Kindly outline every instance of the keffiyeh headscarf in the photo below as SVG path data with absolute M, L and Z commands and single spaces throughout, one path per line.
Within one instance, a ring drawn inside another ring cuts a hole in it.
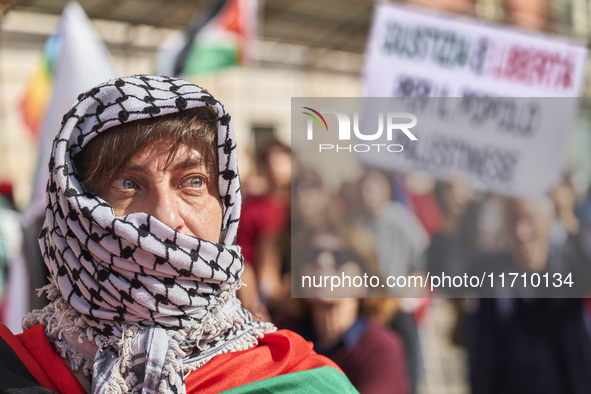
M 134 76 L 109 81 L 80 95 L 63 119 L 62 126 L 53 144 L 47 193 L 46 219 L 40 235 L 40 246 L 50 273 L 50 284 L 44 288 L 52 302 L 44 309 L 31 312 L 23 321 L 24 330 L 38 323 L 46 325 L 46 333 L 63 357 L 67 356 L 74 371 L 80 368 L 92 376 L 92 393 L 185 393 L 184 376 L 218 354 L 252 347 L 263 334 L 275 330 L 271 324 L 254 322 L 251 314 L 242 308 L 235 294 L 243 267 L 240 249 L 234 244 L 240 213 L 241 197 L 236 158 L 236 146 L 230 118 L 223 105 L 206 91 L 186 81 L 167 77 Z M 179 233 L 146 213 L 134 213 L 118 218 L 107 203 L 81 186 L 73 159 L 92 138 L 114 126 L 136 120 L 160 116 L 200 106 L 210 106 L 218 115 L 219 192 L 223 208 L 223 220 L 220 245 Z

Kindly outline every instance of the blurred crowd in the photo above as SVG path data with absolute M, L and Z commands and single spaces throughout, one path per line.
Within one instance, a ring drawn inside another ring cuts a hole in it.
M 591 368 L 590 305 L 582 297 L 589 292 L 591 195 L 577 195 L 567 174 L 548 196 L 510 197 L 474 190 L 459 176 L 437 181 L 422 173 L 400 174 L 367 168 L 357 180 L 343 183 L 338 191 L 329 190 L 319 172 L 293 160 L 289 147 L 275 141 L 261 154 L 259 173 L 244 180 L 243 188 L 246 195 L 238 238 L 247 262 L 241 299 L 259 318 L 272 321 L 280 328 L 292 329 L 314 343 L 316 351 L 334 360 L 362 393 L 416 393 L 423 368 L 418 330 L 430 306 L 430 297 L 445 296 L 455 312 L 453 329 L 448 339 L 466 350 L 471 393 L 586 393 L 591 384 L 588 372 Z M 400 276 L 434 274 L 479 274 L 486 271 L 497 276 L 502 273 L 536 274 L 572 273 L 574 285 L 568 292 L 531 292 L 532 286 L 486 286 L 481 293 L 451 292 L 414 289 L 401 293 L 382 288 L 313 286 L 302 294 L 291 278 L 335 276 Z

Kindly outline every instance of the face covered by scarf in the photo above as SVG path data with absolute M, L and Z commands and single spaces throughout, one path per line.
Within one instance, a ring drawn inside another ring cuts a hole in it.
M 80 95 L 63 119 L 62 126 L 54 142 L 49 168 L 48 196 L 45 221 L 40 236 L 40 246 L 50 273 L 50 284 L 44 288 L 52 302 L 44 309 L 31 312 L 23 321 L 24 330 L 35 324 L 45 324 L 47 335 L 61 355 L 68 358 L 73 371 L 82 368 L 87 376 L 92 375 L 92 393 L 185 393 L 184 376 L 218 354 L 252 347 L 263 334 L 275 330 L 271 324 L 254 322 L 250 313 L 242 308 L 235 295 L 243 268 L 243 260 L 238 247 L 234 244 L 240 213 L 241 197 L 236 158 L 236 146 L 230 118 L 223 105 L 206 91 L 186 81 L 167 77 L 135 76 L 108 81 Z M 173 113 L 200 106 L 210 106 L 217 113 L 218 189 L 222 204 L 223 218 L 220 243 L 216 244 L 177 232 L 146 213 L 133 213 L 118 218 L 108 203 L 81 186 L 73 159 L 92 138 L 116 125 Z

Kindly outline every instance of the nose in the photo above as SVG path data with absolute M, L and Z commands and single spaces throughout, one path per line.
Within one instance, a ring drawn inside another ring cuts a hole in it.
M 175 230 L 181 232 L 185 226 L 184 220 L 181 215 L 179 198 L 170 188 L 163 184 L 160 184 L 155 186 L 149 195 L 148 202 L 149 207 L 148 212 L 150 214 L 166 225 Z

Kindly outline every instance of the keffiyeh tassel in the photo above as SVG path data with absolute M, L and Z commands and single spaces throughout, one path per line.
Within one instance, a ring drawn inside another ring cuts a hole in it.
M 161 327 L 142 327 L 138 325 L 121 325 L 118 339 L 109 338 L 96 334 L 85 322 L 79 313 L 68 305 L 59 295 L 44 309 L 35 311 L 26 316 L 22 326 L 27 329 L 37 324 L 45 325 L 48 339 L 56 345 L 56 349 L 60 356 L 68 360 L 73 371 L 83 370 L 85 376 L 96 376 L 93 380 L 93 393 L 157 393 L 184 392 L 184 377 L 201 366 L 218 354 L 247 349 L 256 346 L 257 342 L 265 333 L 274 331 L 275 327 L 269 323 L 254 323 L 251 314 L 240 307 L 235 308 L 233 291 L 225 293 L 220 297 L 222 301 L 219 307 L 203 319 L 204 323 L 191 326 L 187 329 L 175 330 L 167 330 Z M 43 289 L 51 296 L 56 296 L 56 287 L 50 284 Z M 253 328 L 240 335 L 234 334 L 249 325 Z M 145 363 L 134 363 L 133 359 L 141 358 L 144 354 Z M 88 357 L 93 351 L 97 353 L 92 357 Z M 231 309 L 225 306 L 232 303 Z M 106 376 L 104 371 L 111 371 Z

